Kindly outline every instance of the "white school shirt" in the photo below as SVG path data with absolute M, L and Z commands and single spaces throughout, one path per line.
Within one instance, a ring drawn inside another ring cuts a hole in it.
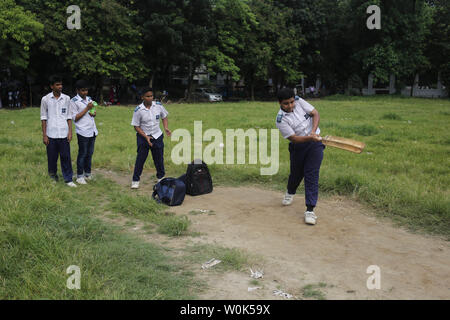
M 88 95 L 84 101 L 78 94 L 71 100 L 72 118 L 76 128 L 76 133 L 84 137 L 90 138 L 98 135 L 98 131 L 95 122 L 94 117 L 90 116 L 88 112 L 81 118 L 77 121 L 75 121 L 76 116 L 81 113 L 92 100 Z
M 41 103 L 41 107 L 40 111 L 41 115 L 41 120 L 47 120 L 47 127 L 46 132 L 48 137 L 54 139 L 61 138 L 65 138 L 68 136 L 69 128 L 67 121 L 69 119 L 71 119 L 70 102 L 70 97 L 62 93 L 59 98 L 56 98 L 52 92 L 42 98 Z
M 162 134 L 160 127 L 160 120 L 164 119 L 168 116 L 168 112 L 160 102 L 153 101 L 150 109 L 147 109 L 143 103 L 135 108 L 131 124 L 133 126 L 139 126 L 144 132 L 147 136 L 151 135 L 154 139 L 158 139 Z
M 297 136 L 306 136 L 310 135 L 313 127 L 313 117 L 309 115 L 315 108 L 310 104 L 304 100 L 296 96 L 295 105 L 293 111 L 289 113 L 284 111 L 280 108 L 276 120 L 276 125 L 282 134 L 283 138 L 287 138 L 295 134 Z M 315 134 L 320 134 L 320 130 L 318 127 Z

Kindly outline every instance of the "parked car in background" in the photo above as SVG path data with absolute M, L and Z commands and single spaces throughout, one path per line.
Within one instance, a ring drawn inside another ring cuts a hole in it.
M 212 102 L 223 101 L 223 98 L 221 94 L 217 93 L 210 89 L 206 88 L 198 88 L 194 90 L 195 97 L 196 97 L 203 100 L 204 99 L 207 101 Z

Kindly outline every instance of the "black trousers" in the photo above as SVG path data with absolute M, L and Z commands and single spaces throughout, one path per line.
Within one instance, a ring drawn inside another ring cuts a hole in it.
M 90 176 L 91 170 L 92 156 L 94 152 L 94 147 L 96 138 L 95 134 L 93 137 L 85 137 L 78 134 L 77 135 L 79 150 L 77 160 L 77 179 L 86 176 Z
M 157 173 L 157 178 L 159 179 L 165 176 L 164 161 L 164 151 L 163 134 L 157 139 L 151 138 L 152 147 L 150 147 L 148 143 L 141 135 L 137 134 L 137 155 L 133 177 L 133 181 L 140 181 L 140 177 L 142 173 L 144 164 L 148 156 L 149 151 L 151 150 L 153 160 Z
M 304 178 L 306 206 L 316 206 L 318 198 L 318 187 L 320 167 L 323 159 L 323 149 L 326 147 L 320 142 L 305 142 L 307 143 L 289 144 L 290 160 L 290 174 L 287 187 L 289 194 L 295 194 L 299 185 Z
M 70 144 L 66 138 L 57 139 L 49 138 L 49 143 L 46 148 L 47 149 L 48 165 L 48 171 L 51 176 L 57 176 L 57 163 L 58 157 L 60 157 L 61 169 L 63 176 L 65 182 L 71 182 L 73 174 L 72 167 L 70 149 Z

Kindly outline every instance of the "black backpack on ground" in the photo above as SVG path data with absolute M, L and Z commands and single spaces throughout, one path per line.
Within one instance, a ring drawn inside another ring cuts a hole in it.
M 213 191 L 213 187 L 212 180 L 209 170 L 206 164 L 202 161 L 197 160 L 197 161 L 194 160 L 190 165 L 189 163 L 186 174 L 177 179 L 184 181 L 186 186 L 186 193 L 192 196 L 195 196 L 210 193 Z
M 181 205 L 184 200 L 186 192 L 186 187 L 184 182 L 178 179 L 174 178 L 164 178 L 153 187 L 154 193 L 153 191 L 152 198 L 154 199 L 159 203 L 163 203 L 170 206 L 176 206 Z

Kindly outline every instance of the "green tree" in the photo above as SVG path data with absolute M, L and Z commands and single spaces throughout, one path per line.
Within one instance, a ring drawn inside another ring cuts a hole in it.
M 96 80 L 97 87 L 102 88 L 103 78 L 125 78 L 130 81 L 145 76 L 142 60 L 142 45 L 140 29 L 133 21 L 136 12 L 130 9 L 126 1 L 106 0 L 98 1 L 79 0 L 78 5 L 81 10 L 81 30 L 69 30 L 66 23 L 69 16 L 66 11 L 68 6 L 72 4 L 72 1 L 66 1 L 52 2 L 44 0 L 19 0 L 20 4 L 27 9 L 36 13 L 39 20 L 45 27 L 44 31 L 45 35 L 44 40 L 40 42 L 39 49 L 61 61 L 74 77 L 88 77 Z
M 415 74 L 427 68 L 428 61 L 424 54 L 425 40 L 429 32 L 429 26 L 431 22 L 431 13 L 424 0 L 402 0 L 394 1 L 376 0 L 372 1 L 358 0 L 348 0 L 346 4 L 346 14 L 345 19 L 349 22 L 346 33 L 346 45 L 352 47 L 354 52 L 350 57 L 351 71 L 356 73 L 359 68 L 364 72 L 374 74 L 374 82 L 386 83 L 389 78 L 389 74 L 393 73 L 402 78 L 413 79 Z M 366 10 L 368 6 L 375 4 L 381 8 L 381 30 L 369 30 L 366 26 L 367 15 Z
M 202 64 L 206 52 L 210 46 L 214 35 L 212 16 L 213 18 L 212 8 L 210 0 L 184 0 L 183 12 L 184 22 L 182 25 L 182 47 L 180 50 L 180 65 L 187 70 L 188 78 L 188 98 L 190 98 L 193 85 L 193 79 L 196 68 Z
M 302 75 L 299 69 L 300 46 L 303 41 L 303 37 L 295 31 L 293 21 L 293 11 L 289 8 L 277 6 L 274 1 L 252 0 L 247 1 L 237 0 L 215 0 L 213 4 L 213 18 L 215 25 L 216 36 L 214 44 L 207 50 L 206 55 L 207 64 L 212 73 L 219 73 L 226 74 L 229 79 L 236 81 L 243 78 L 249 90 L 251 99 L 254 99 L 254 93 L 255 85 L 259 82 L 267 81 L 268 77 L 275 79 L 275 83 L 283 85 L 296 82 Z
M 300 48 L 302 55 L 299 61 L 299 68 L 306 77 L 313 80 L 320 74 L 325 85 L 334 92 L 342 81 L 344 75 L 347 71 L 348 66 L 347 59 L 351 52 L 351 47 L 344 46 L 343 40 L 346 23 L 341 17 L 346 15 L 341 0 L 317 0 L 313 1 L 305 0 L 283 0 L 280 2 L 293 10 L 293 22 L 296 32 L 304 37 L 304 41 L 301 44 Z
M 43 32 L 44 26 L 39 22 L 37 20 L 34 14 L 17 5 L 14 0 L 2 0 L 0 3 L 0 68 L 9 67 L 24 69 L 28 66 L 30 53 L 30 47 L 34 42 L 43 37 Z
M 294 18 L 294 9 L 274 1 L 270 1 L 272 10 L 266 13 L 271 18 L 267 21 L 271 26 L 268 36 L 269 42 L 273 52 L 269 69 L 270 75 L 277 86 L 290 85 L 295 85 L 303 74 L 300 69 L 300 64 L 302 57 L 301 50 L 301 46 L 305 41 L 304 35 L 296 29 Z
M 214 0 L 212 6 L 213 10 L 214 34 L 212 45 L 206 52 L 205 56 L 207 65 L 210 73 L 214 75 L 218 73 L 225 74 L 234 81 L 240 80 L 239 68 L 237 60 L 243 53 L 246 49 L 245 40 L 250 36 L 253 26 L 257 23 L 253 14 L 246 0 Z
M 433 21 L 430 27 L 430 37 L 429 35 L 425 54 L 430 62 L 430 72 L 437 74 L 439 72 L 441 76 L 442 83 L 447 87 L 447 92 L 450 87 L 450 27 L 449 23 L 450 19 L 450 2 L 445 0 L 434 0 L 428 2 L 432 12 L 432 17 Z
M 184 0 L 169 1 L 153 0 L 145 0 L 143 1 L 137 1 L 134 7 L 138 12 L 136 19 L 138 25 L 142 26 L 144 61 L 147 73 L 150 79 L 149 85 L 153 87 L 155 79 L 160 79 L 166 87 L 169 84 L 170 68 L 174 65 L 181 62 L 181 54 L 183 47 L 182 31 L 183 25 L 186 21 L 183 12 Z

